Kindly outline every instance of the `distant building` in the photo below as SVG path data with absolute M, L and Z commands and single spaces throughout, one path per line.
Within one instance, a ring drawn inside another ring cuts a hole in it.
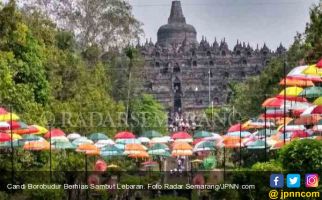
M 211 45 L 204 36 L 200 42 L 197 41 L 197 30 L 191 25 L 187 24 L 182 10 L 180 1 L 173 1 L 170 16 L 167 23 L 159 28 L 157 35 L 157 42 L 148 41 L 144 44 L 138 44 L 137 46 L 145 59 L 145 68 L 142 77 L 145 82 L 144 88 L 147 92 L 152 94 L 167 108 L 172 111 L 195 111 L 206 108 L 212 103 L 215 105 L 220 105 L 228 101 L 230 97 L 230 92 L 227 84 L 232 81 L 241 82 L 250 76 L 259 74 L 263 69 L 271 57 L 285 52 L 286 50 L 281 44 L 274 53 L 265 45 L 259 49 L 258 46 L 254 50 L 249 44 L 243 43 L 238 41 L 233 50 L 229 49 L 225 39 L 218 42 L 215 40 Z

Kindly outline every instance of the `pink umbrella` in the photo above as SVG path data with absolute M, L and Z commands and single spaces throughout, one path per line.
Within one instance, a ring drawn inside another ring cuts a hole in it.
M 11 139 L 10 135 L 9 135 L 5 133 L 1 133 L 0 131 L 0 142 L 6 142 L 11 140 Z
M 322 59 L 320 59 L 316 65 L 317 68 L 322 68 Z
M 65 133 L 60 129 L 52 129 L 52 130 L 45 134 L 44 137 L 44 138 L 49 139 L 47 138 L 54 137 L 65 136 Z
M 240 123 L 233 125 L 229 128 L 227 132 L 232 132 L 241 131 L 245 130 Z
M 123 132 L 119 132 L 113 137 L 116 139 L 128 139 L 135 138 L 135 135 L 131 132 L 125 131 L 121 131 Z
M 296 130 L 298 131 L 293 131 L 291 135 L 291 139 L 298 138 L 302 138 L 307 137 L 310 135 L 308 133 L 302 130 Z
M 177 133 L 173 133 L 171 137 L 173 139 L 187 139 L 192 138 L 192 136 L 186 132 L 175 132 Z

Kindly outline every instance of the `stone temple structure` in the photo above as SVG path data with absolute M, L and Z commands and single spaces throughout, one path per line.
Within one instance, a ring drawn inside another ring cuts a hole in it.
M 169 111 L 197 111 L 209 107 L 209 105 L 220 105 L 228 101 L 231 95 L 229 90 L 228 83 L 233 81 L 240 82 L 250 76 L 259 74 L 263 69 L 271 57 L 284 53 L 286 49 L 281 44 L 275 52 L 270 50 L 264 43 L 264 47 L 253 49 L 250 45 L 238 41 L 233 50 L 229 49 L 225 39 L 211 43 L 204 38 L 199 43 L 197 40 L 197 30 L 191 25 L 187 24 L 182 9 L 180 1 L 173 1 L 169 18 L 168 23 L 160 27 L 157 34 L 157 42 L 148 41 L 144 44 L 138 44 L 137 47 L 146 60 L 142 77 L 145 82 L 144 87 L 147 93 L 153 94 Z

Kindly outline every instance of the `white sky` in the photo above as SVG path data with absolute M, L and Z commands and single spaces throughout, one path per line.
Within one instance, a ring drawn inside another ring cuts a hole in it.
M 199 42 L 203 34 L 212 43 L 217 36 L 217 41 L 225 37 L 231 50 L 236 43 L 237 39 L 241 41 L 249 42 L 255 48 L 257 43 L 261 46 L 266 42 L 267 46 L 274 49 L 282 42 L 284 46 L 288 47 L 292 43 L 296 32 L 303 32 L 305 28 L 305 24 L 309 21 L 309 8 L 314 4 L 319 3 L 319 0 L 181 0 L 183 10 L 187 23 L 194 25 L 197 31 Z M 145 38 L 151 38 L 155 43 L 157 31 L 160 26 L 166 23 L 170 12 L 171 4 L 172 0 L 128 0 L 133 7 L 133 12 L 136 18 L 144 24 L 143 28 L 145 32 L 145 37 L 141 39 L 145 42 Z

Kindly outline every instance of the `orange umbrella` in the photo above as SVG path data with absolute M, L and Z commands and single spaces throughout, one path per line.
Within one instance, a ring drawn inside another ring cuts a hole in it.
M 49 142 L 45 141 L 31 141 L 26 143 L 25 143 L 23 147 L 24 150 L 36 151 L 43 150 L 48 150 L 50 149 L 50 145 Z
M 145 151 L 139 151 L 136 153 L 130 154 L 129 157 L 132 158 L 149 158 L 149 154 Z
M 176 156 L 174 157 L 179 156 L 191 156 L 193 154 L 192 150 L 173 150 L 172 152 L 172 156 Z
M 93 144 L 80 144 L 76 150 L 78 152 L 85 152 L 85 153 L 93 151 L 94 152 L 99 150 L 98 147 L 97 147 Z
M 279 149 L 286 145 L 286 144 L 290 143 L 290 141 L 286 141 L 285 144 L 283 140 L 282 141 L 278 141 L 274 144 L 272 145 L 271 149 Z
M 286 79 L 287 80 L 283 79 L 278 83 L 281 85 L 285 85 L 285 81 L 286 83 L 286 86 L 298 86 L 303 87 L 314 86 L 314 83 L 310 80 L 306 80 L 294 78 L 287 77 Z
M 194 148 L 192 146 L 187 143 L 182 142 L 180 143 L 174 143 L 173 148 L 173 150 L 191 150 Z
M 132 150 L 137 151 L 144 151 L 147 149 L 141 144 L 127 144 L 125 147 L 125 151 L 134 151 Z
M 299 118 L 295 119 L 294 124 L 299 125 L 305 125 L 318 124 L 319 120 L 321 120 L 322 118 L 319 114 L 312 114 L 314 115 L 302 116 Z
M 85 154 L 88 155 L 97 156 L 95 155 L 100 155 L 100 150 L 98 149 L 94 150 L 89 150 L 85 151 Z
M 239 148 L 241 146 L 243 147 L 244 146 L 243 142 L 244 141 L 239 138 L 240 137 L 234 136 L 223 136 L 223 137 L 222 141 L 218 143 L 218 145 L 227 148 Z

